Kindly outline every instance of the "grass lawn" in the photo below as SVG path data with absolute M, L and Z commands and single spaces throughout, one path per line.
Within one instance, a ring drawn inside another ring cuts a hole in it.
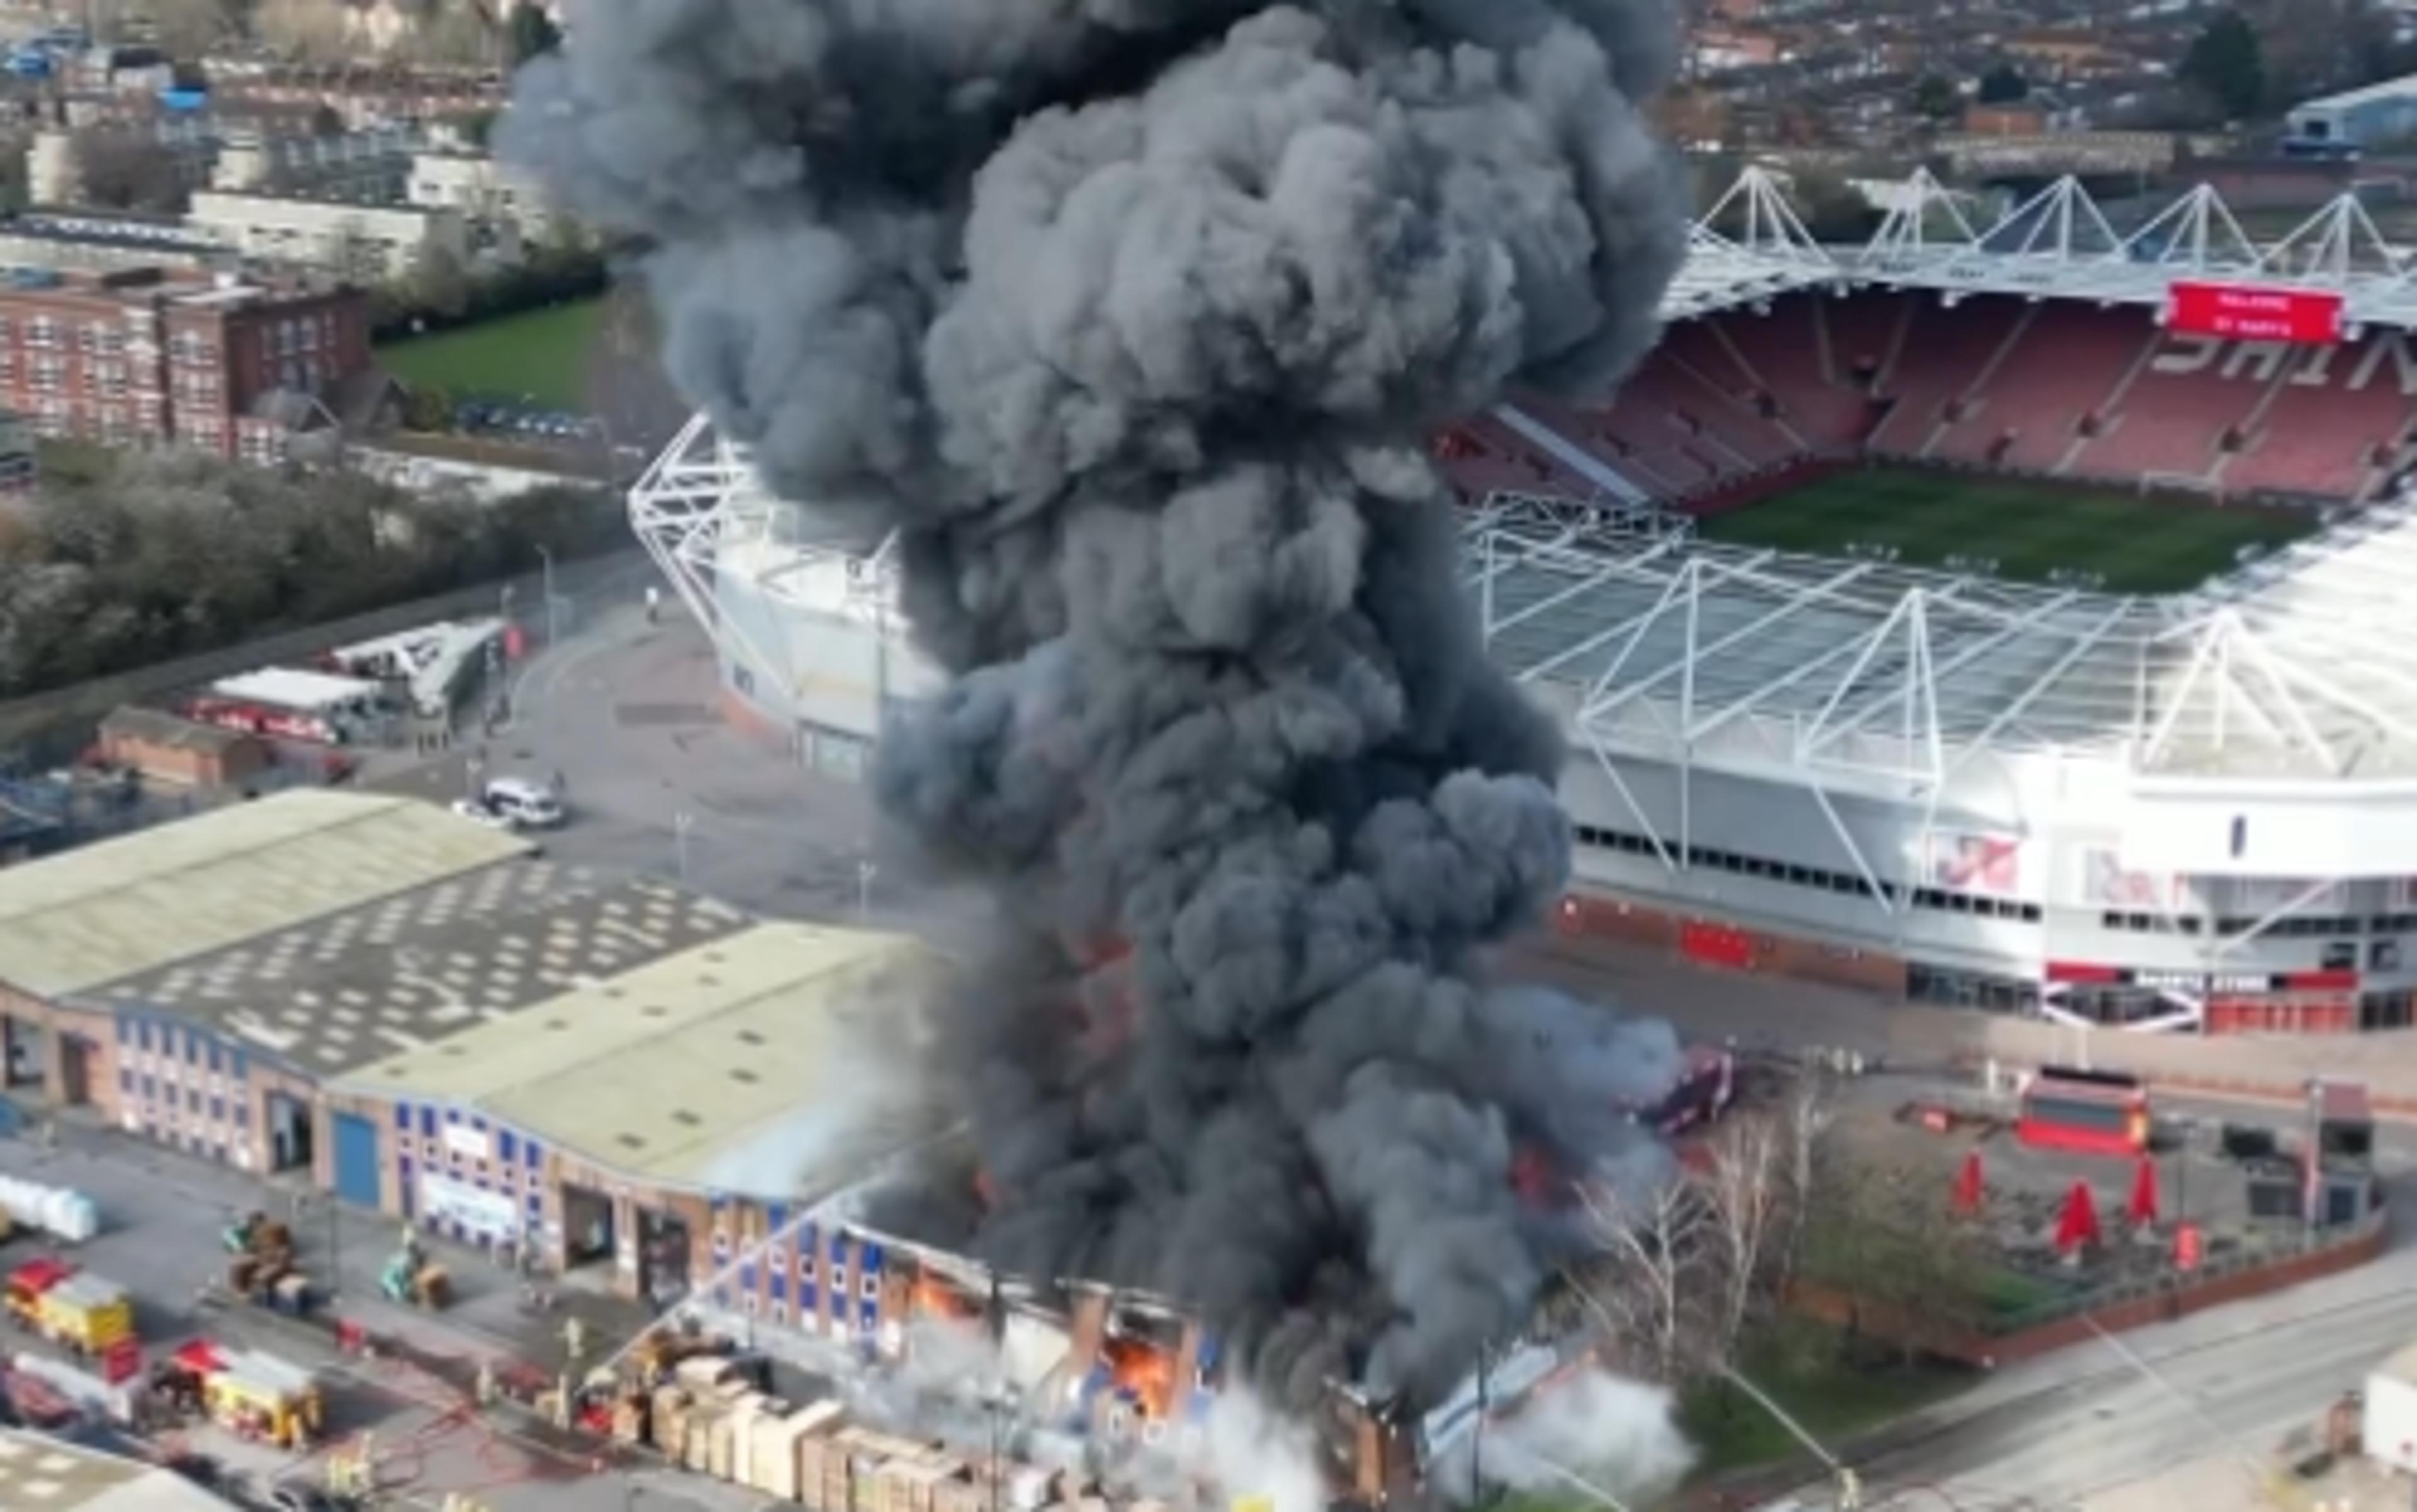
M 1741 1371 L 1817 1441 L 1830 1447 L 1964 1388 L 1971 1377 L 1966 1371 L 1925 1362 L 1907 1367 L 1893 1350 L 1868 1344 L 1851 1347 L 1837 1330 L 1801 1319 L 1783 1319 L 1747 1351 Z M 1680 1428 L 1699 1449 L 1698 1475 L 1770 1463 L 1801 1452 L 1801 1444 L 1766 1410 L 1726 1381 L 1712 1381 L 1688 1391 L 1680 1402 Z
M 589 351 L 598 336 L 605 302 L 601 297 L 527 312 L 383 344 L 375 352 L 382 365 L 408 385 L 436 385 L 456 399 L 480 398 L 530 403 L 546 408 L 584 411 Z
M 1996 560 L 1999 577 L 2042 583 L 2060 569 L 2085 569 L 2102 574 L 2107 590 L 2160 594 L 2185 590 L 2231 567 L 2238 548 L 2251 544 L 2278 545 L 2314 530 L 2315 514 L 2149 496 L 2107 488 L 1969 476 L 1920 469 L 1881 467 L 1842 471 L 1771 500 L 1702 519 L 1698 533 L 1715 542 L 1836 557 L 1851 544 L 1893 546 L 1906 565 L 1938 566 L 1950 556 Z

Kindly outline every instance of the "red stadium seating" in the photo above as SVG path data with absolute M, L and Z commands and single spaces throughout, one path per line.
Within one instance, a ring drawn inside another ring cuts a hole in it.
M 2221 481 L 2229 489 L 2305 494 L 2324 497 L 2358 497 L 2372 484 L 2375 468 L 2393 465 L 2412 423 L 2410 389 L 2417 389 L 2417 372 L 2404 376 L 2400 361 L 2410 350 L 2406 336 L 2384 332 L 2329 351 L 2313 352 L 2288 367 L 2285 380 L 2264 410 L 2245 429 L 2242 451 L 2227 464 Z
M 1819 294 L 1787 296 L 1772 302 L 1767 314 L 1749 311 L 1728 312 L 1702 323 L 1746 375 L 1754 392 L 1769 399 L 1776 409 L 1772 421 L 1797 447 L 1828 450 L 1860 443 L 1869 428 L 1872 406 L 1867 391 L 1854 382 L 1851 367 L 1842 378 L 1835 364 L 1827 317 L 1834 302 Z
M 1976 295 L 1951 306 L 1935 300 L 1917 299 L 1897 360 L 1880 387 L 1896 404 L 1871 435 L 1870 448 L 1886 455 L 1927 456 L 1933 434 L 1951 414 L 1951 407 L 1981 380 L 2019 331 L 2026 307 L 2022 300 Z
M 2185 346 L 2178 350 L 2162 332 L 2149 331 L 2124 378 L 2098 410 L 2099 432 L 2077 451 L 2062 470 L 2075 476 L 2125 478 L 2159 475 L 2210 479 L 2222 456 L 2220 446 L 2227 434 L 2246 423 L 2263 392 L 2263 385 L 2227 378 L 2217 343 L 2205 342 L 2205 349 L 2220 359 L 2200 368 L 2168 370 L 2166 365 L 2202 338 L 2180 338 Z
M 1980 391 L 1967 398 L 1963 415 L 1942 434 L 1932 454 L 1946 459 L 2039 472 L 2057 470 L 2082 438 L 2076 428 L 2084 417 L 2103 403 L 2139 351 L 2147 331 L 2095 306 L 2068 302 L 2048 302 L 2033 307 L 2026 330 Z
M 2165 336 L 2142 306 L 1973 294 L 1950 306 L 1934 293 L 1857 288 L 1842 295 L 1808 290 L 1671 325 L 1660 344 L 1612 396 L 1592 404 L 1520 397 L 1520 410 L 1582 456 L 1579 467 L 1490 417 L 1461 426 L 1463 453 L 1447 464 L 1464 492 L 1516 488 L 1598 495 L 1604 468 L 1645 496 L 1712 509 L 1760 496 L 1807 464 L 1876 453 L 2041 474 L 2132 480 L 2154 474 L 2202 479 L 2228 493 L 2359 498 L 2404 462 L 2417 382 L 2417 351 L 2401 332 L 2295 354 Z

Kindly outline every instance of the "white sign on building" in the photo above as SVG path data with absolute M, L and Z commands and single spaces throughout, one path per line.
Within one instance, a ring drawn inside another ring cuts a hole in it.
M 454 1154 L 470 1161 L 485 1161 L 491 1158 L 492 1146 L 489 1134 L 467 1123 L 449 1123 L 443 1126 L 442 1137 L 446 1148 Z
M 518 1236 L 520 1216 L 510 1195 L 481 1190 L 466 1183 L 429 1171 L 421 1176 L 421 1215 L 431 1225 L 458 1225 L 468 1239 L 492 1243 L 508 1242 Z

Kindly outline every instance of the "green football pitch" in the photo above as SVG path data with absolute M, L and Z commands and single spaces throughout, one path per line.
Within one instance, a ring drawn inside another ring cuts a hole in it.
M 2315 512 L 2221 505 L 2211 499 L 2152 497 L 2118 490 L 1904 468 L 1859 468 L 1832 475 L 1767 501 L 1707 517 L 1698 523 L 1698 535 L 1711 542 L 1841 557 L 1851 547 L 1893 546 L 1901 564 L 1940 567 L 1951 557 L 1994 561 L 1996 577 L 2045 583 L 2060 571 L 2094 572 L 2108 591 L 2160 594 L 2186 590 L 2232 567 L 2241 547 L 2279 545 L 2310 533 L 2317 527 Z

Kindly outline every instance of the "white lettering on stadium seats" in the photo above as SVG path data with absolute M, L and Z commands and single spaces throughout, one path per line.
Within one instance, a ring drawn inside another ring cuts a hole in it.
M 2287 370 L 2291 386 L 2363 391 L 2375 383 L 2388 359 L 2403 398 L 2417 398 L 2417 351 L 2412 351 L 2406 332 L 2381 332 L 2360 344 L 2298 347 L 2269 342 L 2231 342 L 2198 334 L 2168 334 L 2149 367 L 2160 375 L 2187 376 L 2214 370 L 2220 377 L 2263 383 Z

